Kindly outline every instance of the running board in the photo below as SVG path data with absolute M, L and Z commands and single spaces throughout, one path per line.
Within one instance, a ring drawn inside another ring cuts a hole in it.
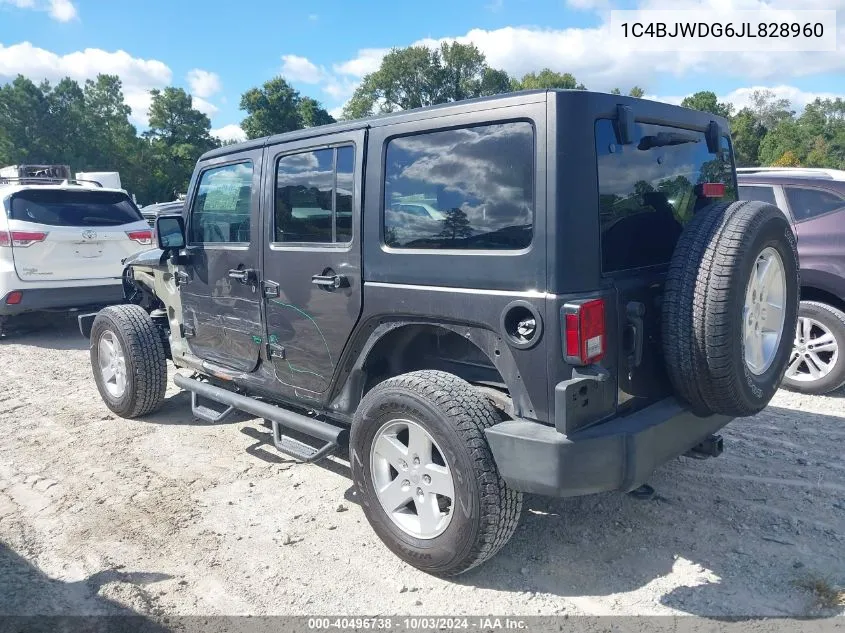
M 348 429 L 338 427 L 323 421 L 294 412 L 251 397 L 235 393 L 225 389 L 178 374 L 174 378 L 174 384 L 192 393 L 192 411 L 195 416 L 212 423 L 219 423 L 229 416 L 235 410 L 243 411 L 270 421 L 273 429 L 273 442 L 277 450 L 304 462 L 314 462 L 331 454 L 348 442 Z M 323 446 L 318 449 L 283 434 L 283 427 L 323 442 Z M 229 407 L 220 412 L 201 405 L 199 401 L 199 396 Z

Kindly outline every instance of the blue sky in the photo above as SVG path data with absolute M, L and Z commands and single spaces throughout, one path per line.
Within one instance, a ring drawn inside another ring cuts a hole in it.
M 71 76 L 80 81 L 104 71 L 121 75 L 136 124 L 144 127 L 149 88 L 182 85 L 194 95 L 197 106 L 211 116 L 212 126 L 222 136 L 236 136 L 243 113 L 238 110 L 239 94 L 281 73 L 300 91 L 321 101 L 330 110 L 339 110 L 363 74 L 377 68 L 380 58 L 390 47 L 455 38 L 479 45 L 491 64 L 517 75 L 546 66 L 573 74 L 589 88 L 603 90 L 641 85 L 649 96 L 675 102 L 696 90 L 709 89 L 739 105 L 745 103 L 752 88 L 766 87 L 792 100 L 798 109 L 815 96 L 845 95 L 845 55 L 841 53 L 632 53 L 619 50 L 607 40 L 608 8 L 763 7 L 839 8 L 845 15 L 845 0 L 519 0 L 429 0 L 422 2 L 371 0 L 367 2 L 254 0 L 240 3 L 190 0 L 147 0 L 137 3 L 120 0 L 0 0 L 0 83 L 20 73 L 37 80 Z M 838 41 L 845 45 L 845 29 L 840 27 Z

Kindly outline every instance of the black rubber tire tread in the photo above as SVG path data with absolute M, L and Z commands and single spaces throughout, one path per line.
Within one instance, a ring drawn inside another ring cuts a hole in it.
M 692 407 L 693 411 L 701 415 L 712 413 L 700 391 L 698 380 L 703 362 L 703 351 L 698 344 L 703 338 L 703 321 L 700 317 L 705 301 L 703 296 L 708 285 L 709 266 L 704 265 L 708 247 L 730 213 L 745 202 L 715 204 L 696 213 L 681 235 L 671 259 L 665 285 L 662 313 L 662 335 L 666 365 L 670 380 L 677 394 Z
M 472 548 L 463 557 L 444 569 L 420 569 L 444 577 L 457 575 L 481 564 L 496 554 L 510 539 L 517 527 L 522 509 L 522 493 L 509 488 L 499 474 L 484 433 L 485 429 L 500 422 L 501 418 L 486 398 L 463 379 L 443 371 L 421 370 L 389 378 L 370 390 L 362 401 L 357 411 L 367 410 L 370 404 L 391 393 L 403 392 L 427 399 L 453 425 L 462 439 L 473 463 L 480 496 L 481 510 Z M 363 421 L 356 415 L 351 433 L 360 432 Z
M 714 204 L 699 211 L 684 231 L 671 261 L 665 291 L 662 323 L 665 358 L 670 379 L 677 393 L 699 416 L 715 413 L 739 417 L 755 414 L 767 404 L 781 380 L 786 367 L 788 341 L 782 340 L 773 365 L 761 376 L 752 376 L 746 368 L 742 348 L 742 308 L 749 271 L 749 251 L 754 243 L 769 236 L 767 244 L 776 244 L 786 269 L 787 279 L 784 333 L 789 337 L 797 319 L 798 259 L 796 244 L 789 222 L 779 209 L 757 200 Z
M 91 362 L 99 392 L 109 409 L 122 417 L 130 419 L 146 415 L 155 411 L 161 406 L 166 391 L 167 375 L 166 353 L 162 342 L 160 329 L 156 326 L 149 315 L 141 306 L 131 304 L 106 307 L 98 313 L 92 326 L 91 339 Z M 127 364 L 127 393 L 117 401 L 111 397 L 101 384 L 97 359 L 99 335 L 105 329 L 113 331 L 121 340 Z
M 837 308 L 825 303 L 814 301 L 800 301 L 799 316 L 809 316 L 814 319 L 827 314 L 829 321 L 828 325 L 839 344 L 840 354 L 835 368 L 823 380 L 810 382 L 794 381 L 784 377 L 783 386 L 789 390 L 812 395 L 823 395 L 835 391 L 845 385 L 845 346 L 845 313 Z M 819 314 L 811 315 L 806 313 L 808 309 Z

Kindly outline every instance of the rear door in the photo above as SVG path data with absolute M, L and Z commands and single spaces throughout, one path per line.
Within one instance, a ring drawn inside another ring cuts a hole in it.
M 152 234 L 149 227 L 126 194 L 119 192 L 91 190 L 72 190 L 52 188 L 34 188 L 20 191 L 12 196 L 9 203 L 9 230 L 17 235 L 13 242 L 13 254 L 17 276 L 24 282 L 49 281 L 120 279 L 123 269 L 122 260 L 131 254 L 150 247 Z
M 198 357 L 237 371 L 250 372 L 257 366 L 262 340 L 260 280 L 258 274 L 260 231 L 258 216 L 262 156 L 261 149 L 233 156 L 226 156 L 204 164 L 192 184 L 192 196 L 187 205 L 187 263 L 181 272 L 180 289 L 185 337 L 192 352 Z
M 361 242 L 360 215 L 365 131 L 361 130 L 318 139 L 268 148 L 264 206 L 265 228 L 263 265 L 266 332 L 270 357 L 280 389 L 297 398 L 319 398 L 328 388 L 342 351 L 355 326 L 361 310 Z
M 667 266 L 684 226 L 698 208 L 712 201 L 700 196 L 700 183 L 717 182 L 725 185 L 725 200 L 736 199 L 736 188 L 729 140 L 724 136 L 718 154 L 709 153 L 704 132 L 636 122 L 632 144 L 623 144 L 617 142 L 611 119 L 599 119 L 595 127 L 598 168 L 603 273 L 612 279 L 617 290 L 619 319 L 618 346 L 619 406 L 639 407 L 669 395 L 671 390 L 663 358 L 661 338 L 661 303 Z

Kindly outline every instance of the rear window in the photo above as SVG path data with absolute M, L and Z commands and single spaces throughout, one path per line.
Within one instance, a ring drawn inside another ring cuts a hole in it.
M 696 185 L 707 182 L 724 184 L 726 188 L 725 200 L 736 200 L 736 194 L 730 145 L 727 138 L 723 136 L 719 154 L 709 154 L 704 133 L 661 125 L 636 123 L 633 144 L 625 145 L 618 143 L 611 119 L 597 120 L 595 131 L 598 168 L 599 200 L 602 240 L 603 271 L 610 272 L 663 264 L 669 261 L 683 227 L 697 209 L 713 200 L 697 197 Z
M 776 200 L 773 187 L 769 186 L 747 186 L 739 185 L 739 197 L 743 200 L 753 200 L 765 202 L 772 205 L 777 206 Z
M 117 226 L 136 222 L 144 218 L 127 195 L 123 193 L 91 190 L 80 191 L 33 189 L 19 192 L 12 197 L 9 212 L 9 219 L 54 226 L 93 227 Z

